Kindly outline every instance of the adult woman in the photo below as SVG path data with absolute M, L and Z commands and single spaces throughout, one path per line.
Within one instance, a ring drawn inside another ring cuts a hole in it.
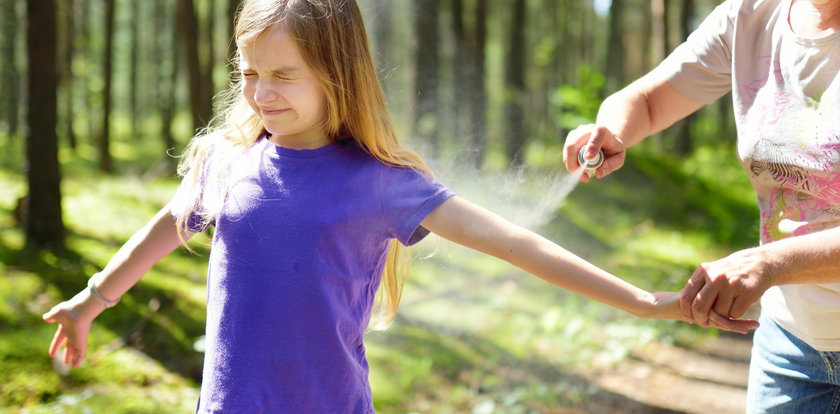
M 687 282 L 680 301 L 683 313 L 701 326 L 717 325 L 725 317 L 738 318 L 761 297 L 762 325 L 755 333 L 748 393 L 748 412 L 819 412 L 840 413 L 840 194 L 840 38 L 840 0 L 727 0 L 716 8 L 692 35 L 654 70 L 604 101 L 595 124 L 581 126 L 569 134 L 563 156 L 568 170 L 578 169 L 577 152 L 585 146 L 590 157 L 603 148 L 607 158 L 595 175 L 601 178 L 622 167 L 626 149 L 731 91 L 738 132 L 737 153 L 757 193 L 761 215 L 761 245 L 700 266 Z

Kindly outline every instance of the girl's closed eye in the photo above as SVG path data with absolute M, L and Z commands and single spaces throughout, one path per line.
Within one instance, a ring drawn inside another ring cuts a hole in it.
M 291 73 L 283 71 L 274 71 L 273 74 L 274 78 L 281 81 L 292 81 L 298 79 L 296 78 L 298 77 Z

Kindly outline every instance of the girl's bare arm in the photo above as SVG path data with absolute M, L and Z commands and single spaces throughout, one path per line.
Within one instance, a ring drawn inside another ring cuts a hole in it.
M 558 286 L 641 317 L 678 319 L 685 320 L 679 309 L 676 293 L 664 293 L 652 294 L 629 283 L 595 266 L 536 233 L 515 225 L 493 213 L 461 198 L 452 197 L 431 213 L 422 223 L 423 227 L 449 240 L 502 259 L 530 273 Z M 755 324 L 751 321 L 732 321 L 723 329 L 744 332 Z
M 117 300 L 136 283 L 151 266 L 179 246 L 181 242 L 174 219 L 168 206 L 161 210 L 140 230 L 129 239 L 112 258 L 93 284 L 104 299 L 111 301 Z M 59 323 L 49 351 L 51 356 L 55 356 L 62 346 L 66 346 L 64 362 L 75 367 L 81 363 L 86 353 L 87 339 L 91 323 L 106 307 L 91 295 L 91 289 L 84 289 L 74 297 L 56 305 L 42 317 L 45 321 L 51 323 Z M 186 241 L 193 234 L 183 231 L 182 236 Z

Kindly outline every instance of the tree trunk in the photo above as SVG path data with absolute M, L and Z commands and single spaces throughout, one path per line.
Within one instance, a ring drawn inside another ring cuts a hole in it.
M 647 71 L 659 62 L 652 62 L 651 49 L 653 38 L 653 29 L 652 31 L 653 22 L 652 7 L 645 7 L 642 13 L 642 25 L 641 29 L 642 35 L 642 52 L 641 71 Z
M 138 80 L 140 45 L 140 27 L 139 23 L 141 19 L 140 10 L 141 1 L 131 1 L 131 10 L 132 16 L 130 30 L 131 46 L 129 68 L 129 106 L 130 110 L 132 134 L 138 134 L 139 117 L 138 110 L 138 95 L 139 91 L 138 84 Z
M 206 86 L 210 77 L 206 75 L 200 60 L 198 40 L 199 40 L 199 30 L 198 19 L 196 15 L 193 0 L 178 0 L 178 30 L 180 41 L 188 72 L 190 96 L 190 105 L 192 113 L 194 130 L 198 131 L 205 126 L 212 116 L 212 104 L 211 87 Z
M 155 32 L 154 47 L 155 61 L 159 62 L 156 75 L 156 99 L 161 119 L 160 133 L 164 151 L 170 155 L 175 149 L 176 145 L 172 131 L 172 123 L 175 100 L 175 86 L 177 74 L 177 54 L 178 38 L 175 27 L 177 21 L 172 17 L 171 8 L 166 7 L 172 3 L 162 0 L 155 0 L 154 26 L 158 29 Z M 177 168 L 173 158 L 167 157 L 167 166 L 170 172 L 174 173 Z
M 470 148 L 468 154 L 473 166 L 479 168 L 483 165 L 486 148 L 486 124 L 487 99 L 486 86 L 486 54 L 487 32 L 488 0 L 476 0 L 475 9 L 475 16 L 474 41 L 472 45 L 471 61 L 467 67 L 471 70 L 467 77 L 471 80 L 467 83 L 470 95 L 469 100 L 472 104 L 470 123 Z
M 380 73 L 386 72 L 390 70 L 389 68 L 393 65 L 391 53 L 393 45 L 394 30 L 393 29 L 393 0 L 374 0 L 373 10 L 375 10 L 373 18 L 373 39 L 375 43 L 376 61 L 377 68 Z
M 105 34 L 106 38 L 104 56 L 103 75 L 104 79 L 103 100 L 102 129 L 99 142 L 99 148 L 100 162 L 99 166 L 102 171 L 109 172 L 113 172 L 113 163 L 110 151 L 110 118 L 112 102 L 113 57 L 115 4 L 115 0 L 105 0 Z
M 73 127 L 74 119 L 74 103 L 73 62 L 75 54 L 75 0 L 65 0 L 61 4 L 60 8 L 61 14 L 61 30 L 63 41 L 60 54 L 61 58 L 61 64 L 59 65 L 60 81 L 64 99 L 62 107 L 64 116 L 62 124 L 64 128 L 64 135 L 70 147 L 75 150 L 77 146 L 77 142 Z
M 228 57 L 228 62 L 232 62 L 235 57 L 235 54 L 237 50 L 234 37 L 235 33 L 234 32 L 235 28 L 234 26 L 236 13 L 238 9 L 240 4 L 240 0 L 228 0 L 227 14 L 226 16 L 227 20 L 228 40 L 229 38 L 227 55 Z
M 693 124 L 697 117 L 695 112 L 679 122 L 676 135 L 675 152 L 682 156 L 689 154 L 694 150 L 694 144 L 692 139 L 691 130 Z M 691 22 L 694 12 L 694 0 L 683 0 L 680 18 L 680 31 L 681 37 L 680 41 L 684 41 L 692 31 Z
M 19 129 L 20 103 L 21 93 L 19 84 L 20 80 L 17 64 L 17 34 L 19 30 L 19 18 L 16 8 L 17 0 L 0 0 L 0 24 L 2 24 L 2 38 L 0 45 L 2 49 L 2 58 L 6 64 L 0 65 L 0 98 L 1 116 L 6 122 L 6 130 L 10 136 L 17 134 Z
M 506 135 L 506 151 L 508 158 L 513 165 L 520 165 L 525 161 L 523 160 L 526 138 L 526 132 L 524 108 L 525 84 L 525 48 L 526 0 L 514 0 L 512 9 L 505 75 L 506 95 L 505 103 Z
M 654 64 L 661 62 L 669 52 L 667 13 L 667 0 L 651 0 L 652 27 L 652 39 L 654 43 L 652 57 Z
M 439 80 L 439 29 L 438 0 L 418 0 L 415 4 L 415 37 L 419 43 L 416 52 L 415 92 L 416 96 L 413 129 L 414 136 L 431 144 L 433 155 L 438 155 L 440 150 L 439 133 L 439 120 L 437 110 L 439 106 L 439 94 L 438 90 Z
M 93 20 L 89 0 L 82 0 L 77 11 L 76 19 L 80 26 L 80 44 L 84 46 L 78 51 L 79 57 L 87 62 L 86 74 L 76 81 L 79 83 L 79 89 L 83 95 L 84 106 L 87 122 L 85 135 L 91 142 L 98 138 L 97 109 L 101 106 L 95 102 L 95 97 L 91 87 L 92 78 L 94 74 L 94 69 L 102 65 L 94 63 L 95 49 L 91 34 L 91 25 Z
M 607 80 L 607 94 L 611 93 L 620 89 L 624 82 L 625 47 L 623 40 L 625 34 L 624 23 L 624 0 L 613 0 L 609 12 L 608 37 L 606 63 L 605 73 Z
M 468 100 L 468 92 L 464 86 L 468 83 L 469 69 L 468 70 L 470 50 L 468 40 L 466 37 L 466 32 L 464 18 L 464 5 L 462 0 L 451 0 L 452 26 L 452 31 L 454 39 L 454 54 L 453 75 L 452 79 L 453 101 L 451 116 L 452 116 L 452 131 L 451 136 L 455 137 L 455 141 L 462 145 L 469 145 L 469 142 L 464 142 L 460 139 L 467 134 L 464 116 L 469 113 L 472 106 Z
M 29 73 L 29 95 L 27 119 L 28 126 L 27 149 L 27 172 L 29 192 L 24 222 L 27 246 L 55 251 L 64 249 L 65 230 L 62 218 L 60 178 L 56 129 L 57 119 L 57 52 L 56 43 L 57 25 L 55 4 L 53 0 L 27 0 L 28 19 L 27 30 L 27 49 Z
M 207 88 L 204 94 L 211 102 L 211 110 L 212 108 L 212 97 L 216 88 L 213 77 L 213 69 L 217 62 L 216 57 L 215 27 L 216 21 L 216 4 L 215 0 L 211 0 L 206 4 L 207 10 L 203 25 L 199 24 L 199 32 L 203 34 L 205 38 L 204 43 L 204 54 L 203 59 L 200 59 L 204 83 L 203 88 Z
M 718 132 L 719 142 L 731 142 L 736 134 L 735 129 L 734 115 L 732 105 L 732 96 L 730 92 L 717 101 L 717 106 Z

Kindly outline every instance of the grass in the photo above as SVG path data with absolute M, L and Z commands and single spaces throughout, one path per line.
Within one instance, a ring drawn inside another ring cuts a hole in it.
M 1 413 L 185 413 L 194 412 L 203 356 L 196 349 L 204 330 L 204 287 L 207 255 L 206 240 L 194 244 L 200 255 L 177 251 L 162 261 L 114 308 L 98 318 L 91 333 L 89 361 L 70 373 L 54 367 L 46 352 L 55 327 L 39 321 L 42 313 L 82 288 L 88 275 L 102 268 L 119 246 L 166 202 L 178 183 L 168 173 L 151 173 L 140 166 L 153 164 L 147 150 L 137 154 L 122 148 L 121 175 L 105 176 L 94 172 L 90 156 L 65 154 L 64 205 L 69 251 L 59 255 L 26 251 L 13 215 L 17 198 L 25 194 L 24 178 L 12 161 L 5 162 L 0 174 L 0 246 L 0 408 Z M 417 257 L 433 256 L 416 260 L 398 319 L 388 331 L 368 333 L 367 341 L 375 403 L 379 412 L 531 413 L 590 406 L 600 391 L 578 375 L 593 367 L 610 367 L 634 348 L 653 340 L 670 342 L 697 341 L 715 334 L 675 322 L 641 320 L 557 289 L 500 261 L 430 238 L 415 249 Z M 721 149 L 700 149 L 691 158 L 679 162 L 641 148 L 631 154 L 622 172 L 597 183 L 577 186 L 568 197 L 540 206 L 551 220 L 536 229 L 570 250 L 649 290 L 679 289 L 700 261 L 713 259 L 756 241 L 755 208 L 750 187 L 731 154 Z M 543 178 L 550 171 L 539 174 L 489 175 L 474 181 L 452 179 L 458 193 L 505 214 L 532 216 L 535 204 L 559 188 Z

